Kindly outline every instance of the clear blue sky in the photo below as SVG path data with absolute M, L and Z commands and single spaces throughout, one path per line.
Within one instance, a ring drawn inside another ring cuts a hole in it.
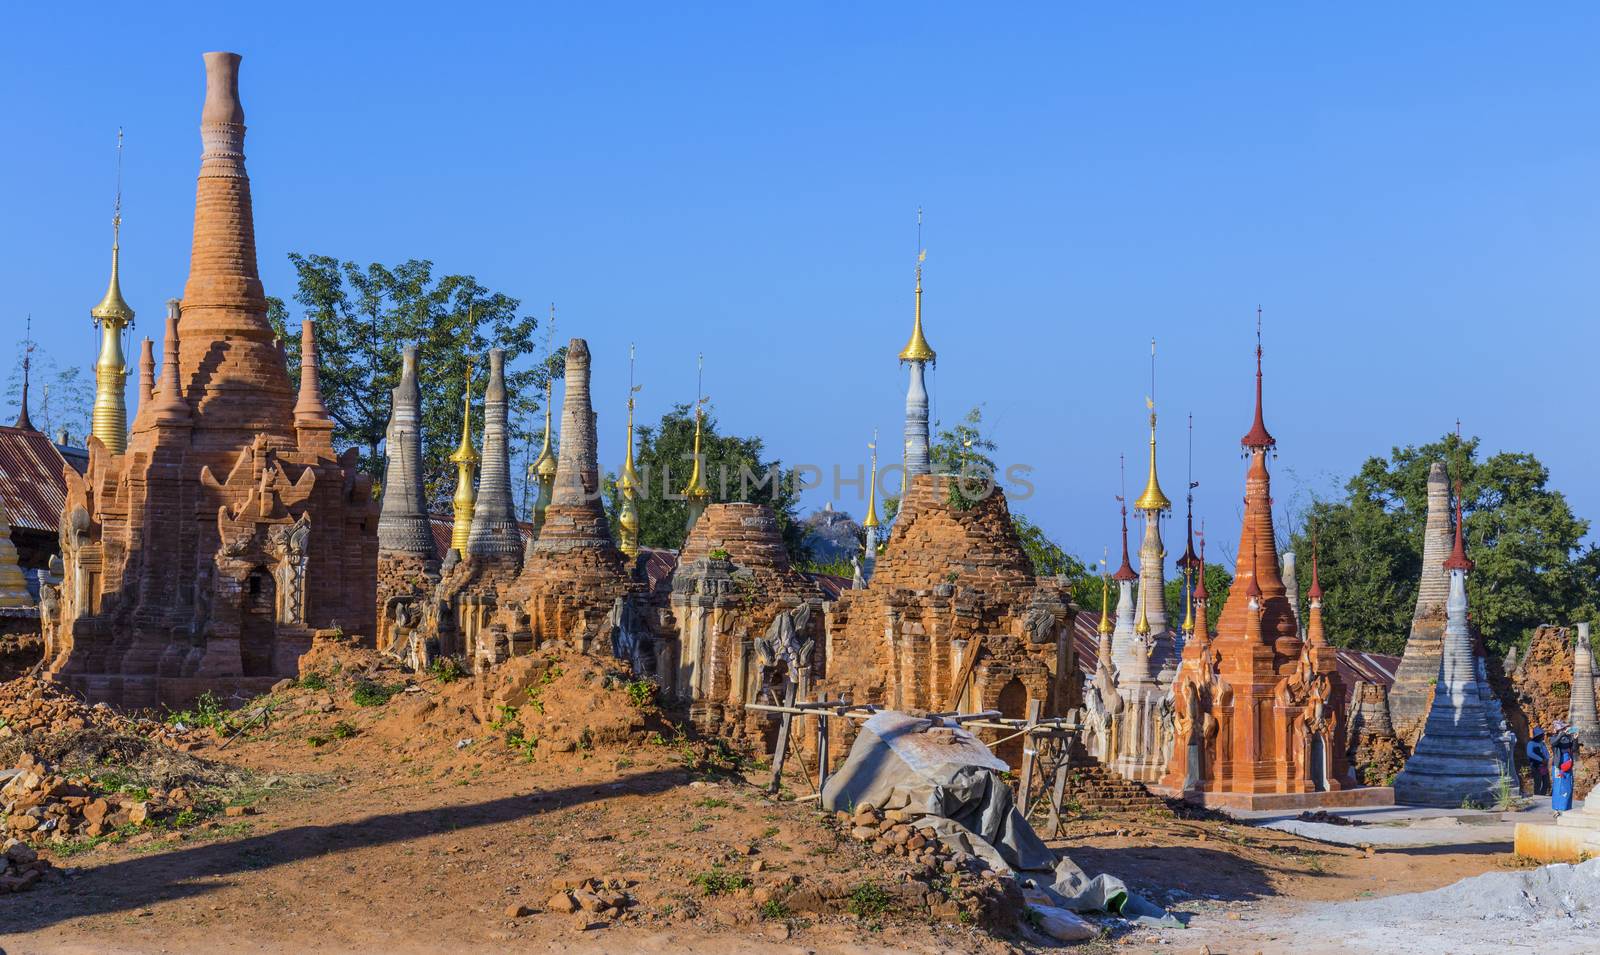
M 1231 558 L 1244 480 L 1236 443 L 1249 424 L 1255 305 L 1266 307 L 1267 422 L 1280 441 L 1276 490 L 1283 509 L 1340 484 L 1367 455 L 1440 436 L 1459 419 L 1490 448 L 1535 451 L 1583 516 L 1600 517 L 1600 448 L 1593 439 L 1596 280 L 1600 249 L 1600 74 L 1593 58 L 1600 17 L 1581 5 L 1267 5 L 1246 14 L 1190 4 L 1092 10 L 1083 5 L 868 4 L 400 5 L 355 10 L 324 2 L 189 14 L 124 4 L 57 14 L 36 3 L 12 8 L 0 40 L 0 321 L 12 340 L 30 311 L 44 346 L 60 360 L 93 361 L 89 309 L 104 292 L 116 127 L 126 126 L 124 286 L 145 335 L 158 332 L 163 299 L 180 293 L 188 264 L 204 50 L 239 50 L 261 267 L 269 294 L 291 295 L 290 249 L 382 263 L 422 256 L 522 299 L 530 311 L 558 302 L 562 336 L 584 335 L 593 349 L 604 458 L 619 457 L 628 342 L 638 341 L 644 418 L 693 397 L 695 352 L 705 351 L 707 387 L 728 430 L 761 434 L 786 461 L 857 462 L 875 426 L 896 455 L 906 377 L 894 360 L 910 329 L 915 208 L 927 208 L 926 329 L 941 358 L 934 379 L 935 412 L 948 421 L 982 401 L 1004 461 L 1036 465 L 1037 494 L 1017 507 L 1084 556 L 1114 541 L 1118 452 L 1129 453 L 1134 494 L 1141 479 L 1149 338 L 1159 339 L 1164 483 L 1175 500 L 1183 490 L 1183 416 L 1194 413 L 1199 512 Z

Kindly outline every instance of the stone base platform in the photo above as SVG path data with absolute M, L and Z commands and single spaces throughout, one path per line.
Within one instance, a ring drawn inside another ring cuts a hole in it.
M 1561 814 L 1553 824 L 1518 823 L 1515 828 L 1514 851 L 1519 856 L 1542 862 L 1581 862 L 1588 858 L 1600 858 L 1600 800 L 1591 795 L 1579 809 Z
M 1205 791 L 1180 792 L 1151 786 L 1152 791 L 1169 798 L 1180 798 L 1189 803 L 1215 809 L 1263 810 L 1307 810 L 1388 806 L 1395 805 L 1393 789 L 1389 787 L 1360 787 L 1349 789 L 1303 793 L 1244 793 Z

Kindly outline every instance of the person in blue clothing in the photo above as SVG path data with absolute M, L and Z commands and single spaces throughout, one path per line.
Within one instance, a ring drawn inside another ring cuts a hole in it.
M 1575 763 L 1577 744 L 1573 734 L 1566 724 L 1557 721 L 1551 743 L 1554 752 L 1551 764 L 1551 809 L 1557 812 L 1570 811 L 1572 807 Z
M 1540 727 L 1534 727 L 1531 736 L 1526 745 L 1525 752 L 1533 779 L 1534 795 L 1538 796 L 1550 794 L 1549 753 L 1544 740 L 1544 730 Z

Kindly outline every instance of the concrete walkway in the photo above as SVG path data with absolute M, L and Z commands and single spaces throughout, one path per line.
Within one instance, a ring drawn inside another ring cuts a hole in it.
M 1230 814 L 1244 823 L 1288 832 L 1321 842 L 1350 846 L 1424 847 L 1429 846 L 1502 846 L 1509 852 L 1517 822 L 1547 822 L 1553 820 L 1548 797 L 1529 798 L 1524 808 L 1514 811 L 1447 809 L 1409 806 L 1361 807 L 1332 811 L 1334 815 L 1360 823 L 1353 825 L 1300 821 L 1298 812 L 1230 810 Z

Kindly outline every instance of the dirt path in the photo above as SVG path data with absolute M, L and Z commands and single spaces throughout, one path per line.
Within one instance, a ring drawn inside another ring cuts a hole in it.
M 997 953 L 1039 950 L 1045 942 L 1026 932 L 1001 940 L 966 920 L 939 921 L 915 898 L 789 911 L 782 902 L 822 883 L 893 890 L 911 887 L 905 860 L 876 855 L 826 822 L 811 803 L 767 799 L 760 774 L 711 765 L 688 744 L 645 729 L 592 745 L 581 706 L 562 697 L 562 678 L 538 681 L 545 705 L 519 713 L 523 736 L 498 704 L 476 718 L 460 699 L 465 685 L 423 687 L 376 706 L 355 705 L 342 684 L 287 693 L 264 728 L 228 748 L 202 741 L 193 755 L 253 771 L 249 811 L 178 832 L 148 831 L 57 860 L 77 872 L 0 900 L 0 947 L 7 953 L 351 953 L 561 952 L 848 953 Z M 1505 855 L 1434 848 L 1365 852 L 1211 818 L 1189 820 L 1149 811 L 1133 816 L 1072 819 L 1059 846 L 1091 874 L 1110 871 L 1156 902 L 1192 918 L 1190 929 L 1150 932 L 1112 921 L 1107 937 L 1077 951 L 1286 951 L 1311 955 L 1315 949 L 1281 937 L 1275 926 L 1319 903 L 1429 889 L 1504 865 Z M 544 911 L 564 883 L 591 877 L 618 881 L 634 901 L 620 917 Z M 602 716 L 620 727 L 632 717 Z

